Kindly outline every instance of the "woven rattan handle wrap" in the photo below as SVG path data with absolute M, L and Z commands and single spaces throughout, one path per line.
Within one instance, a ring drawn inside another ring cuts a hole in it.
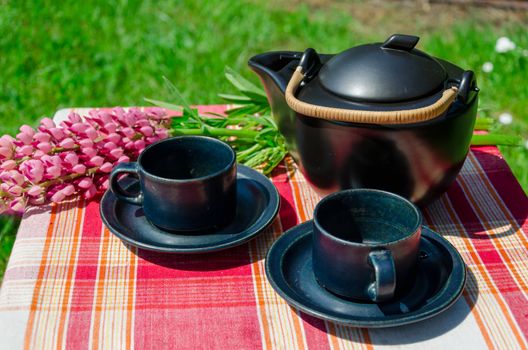
M 296 90 L 304 77 L 302 67 L 298 66 L 293 74 L 287 86 L 285 94 L 286 101 L 290 108 L 300 114 L 311 117 L 329 120 L 358 123 L 373 124 L 409 124 L 431 120 L 443 114 L 449 107 L 456 98 L 458 90 L 455 86 L 444 91 L 440 99 L 428 106 L 415 109 L 406 110 L 384 111 L 376 111 L 354 110 L 345 109 L 321 106 L 311 104 L 301 101 L 295 97 Z

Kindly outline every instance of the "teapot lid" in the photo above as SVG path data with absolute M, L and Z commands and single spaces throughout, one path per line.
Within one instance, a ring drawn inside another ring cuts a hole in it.
M 323 65 L 318 73 L 318 79 L 322 87 L 329 92 L 345 99 L 359 102 L 390 103 L 409 101 L 432 95 L 442 90 L 448 75 L 444 67 L 432 57 L 414 48 L 420 37 L 396 34 L 392 36 L 383 43 L 370 44 L 354 47 L 336 55 Z

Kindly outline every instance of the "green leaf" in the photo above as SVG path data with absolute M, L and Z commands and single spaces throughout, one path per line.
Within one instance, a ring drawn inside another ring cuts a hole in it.
M 246 96 L 235 95 L 225 94 L 218 94 L 218 96 L 225 100 L 229 102 L 241 104 L 252 103 L 253 100 L 250 98 Z
M 250 98 L 250 99 L 254 104 L 258 105 L 262 105 L 267 106 L 268 104 L 267 96 L 265 95 L 258 94 L 251 91 L 247 91 L 245 90 L 240 92 L 244 93 L 243 94 Z
M 266 96 L 264 90 L 258 87 L 243 77 L 238 73 L 229 67 L 225 67 L 225 76 L 239 91 L 244 92 L 242 91 L 252 92 L 259 95 Z
M 144 100 L 150 103 L 159 107 L 171 110 L 178 111 L 182 111 L 183 108 L 180 106 L 175 104 L 169 103 L 162 101 L 146 98 L 144 98 Z

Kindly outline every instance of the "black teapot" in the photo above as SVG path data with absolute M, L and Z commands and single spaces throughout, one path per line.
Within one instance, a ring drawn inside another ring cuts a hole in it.
M 478 90 L 473 72 L 464 70 L 450 62 L 430 56 L 415 48 L 419 38 L 415 36 L 395 34 L 384 42 L 357 46 L 335 55 L 319 54 L 312 48 L 303 52 L 280 51 L 260 54 L 249 59 L 249 65 L 260 77 L 264 85 L 274 117 L 292 155 L 309 183 L 322 195 L 347 188 L 373 188 L 389 191 L 403 196 L 420 205 L 425 205 L 443 193 L 454 180 L 463 164 L 469 148 L 476 116 L 478 101 Z

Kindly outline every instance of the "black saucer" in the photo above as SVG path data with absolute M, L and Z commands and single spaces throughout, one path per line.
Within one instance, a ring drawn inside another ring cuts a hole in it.
M 306 313 L 319 318 L 355 327 L 369 327 L 376 328 L 396 326 L 417 322 L 436 315 L 451 306 L 462 293 L 466 278 L 465 264 L 455 248 L 446 240 L 423 225 L 420 249 L 420 259 L 417 278 L 410 291 L 392 301 L 379 304 L 349 300 L 338 297 L 320 286 L 313 275 L 312 264 L 312 220 L 288 230 L 276 241 L 268 252 L 266 260 L 266 275 L 275 291 L 290 304 Z
M 112 233 L 122 240 L 134 246 L 148 250 L 170 253 L 200 253 L 211 252 L 225 249 L 242 244 L 253 238 L 260 233 L 274 220 L 279 208 L 279 195 L 275 187 L 267 177 L 248 167 L 241 165 L 237 165 L 237 213 L 232 223 L 216 231 L 210 232 L 197 232 L 190 234 L 181 232 L 167 232 L 150 223 L 144 215 L 142 207 L 119 201 L 111 191 L 107 191 L 102 198 L 100 206 L 100 214 L 104 223 Z M 138 181 L 129 177 L 122 180 L 123 186 L 131 191 L 137 190 L 139 186 Z

